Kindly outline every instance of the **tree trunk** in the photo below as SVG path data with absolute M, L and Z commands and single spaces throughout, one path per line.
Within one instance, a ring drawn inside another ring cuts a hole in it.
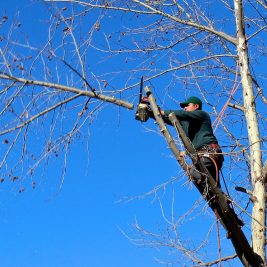
M 253 206 L 252 217 L 257 220 L 252 220 L 252 244 L 254 252 L 260 256 L 265 263 L 265 240 L 266 236 L 265 225 L 266 216 L 265 211 L 266 207 L 265 202 L 265 186 L 262 174 L 262 155 L 260 145 L 259 129 L 255 102 L 255 98 L 253 90 L 252 79 L 249 68 L 248 49 L 244 26 L 243 5 L 242 0 L 234 0 L 236 20 L 237 36 L 237 47 L 239 62 L 241 79 L 243 91 L 244 107 L 245 116 L 247 124 L 250 152 L 251 177 L 253 189 L 253 194 L 256 200 Z
M 240 260 L 245 267 L 257 267 L 262 266 L 262 258 L 255 254 L 249 244 L 245 235 L 238 224 L 237 220 L 237 216 L 229 205 L 229 202 L 226 196 L 217 185 L 214 179 L 210 175 L 208 171 L 202 162 L 191 142 L 185 134 L 181 126 L 173 112 L 169 116 L 170 121 L 171 121 L 184 145 L 185 149 L 189 152 L 189 155 L 196 168 L 204 175 L 200 180 L 196 180 L 188 174 L 188 165 L 182 156 L 180 156 L 180 152 L 175 143 L 163 120 L 153 95 L 147 85 L 145 90 L 149 99 L 150 105 L 161 132 L 164 136 L 171 150 L 179 163 L 184 170 L 207 202 L 218 218 L 220 222 L 225 229 L 229 236 Z

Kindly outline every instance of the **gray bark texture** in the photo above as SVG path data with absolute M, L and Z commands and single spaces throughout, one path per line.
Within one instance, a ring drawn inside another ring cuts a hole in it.
M 244 108 L 244 112 L 247 124 L 250 152 L 251 180 L 253 188 L 253 197 L 257 200 L 253 202 L 252 218 L 256 219 L 252 221 L 252 246 L 255 253 L 260 256 L 263 262 L 265 263 L 265 249 L 266 231 L 265 226 L 266 217 L 265 183 L 264 175 L 262 175 L 263 166 L 262 161 L 262 154 L 260 144 L 260 138 L 258 120 L 257 116 L 254 91 L 253 90 L 252 77 L 250 72 L 249 63 L 248 48 L 244 25 L 243 4 L 243 0 L 234 0 L 235 7 L 237 38 L 237 47 L 241 80 L 243 90 Z

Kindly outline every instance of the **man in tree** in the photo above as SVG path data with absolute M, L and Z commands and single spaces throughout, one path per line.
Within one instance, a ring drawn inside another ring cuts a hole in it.
M 161 114 L 163 117 L 166 123 L 171 125 L 168 115 L 172 112 L 176 115 L 185 133 L 190 140 L 194 146 L 199 155 L 202 159 L 202 161 L 217 184 L 220 188 L 219 175 L 219 171 L 221 168 L 224 160 L 221 149 L 215 136 L 212 129 L 210 117 L 208 113 L 202 110 L 202 101 L 198 98 L 194 96 L 190 96 L 186 101 L 180 103 L 180 105 L 183 110 L 160 110 Z M 196 179 L 201 179 L 201 174 L 194 168 L 190 168 L 190 174 Z M 149 111 L 150 117 L 154 117 L 153 113 Z
M 172 124 L 168 116 L 170 113 L 174 113 L 181 125 L 186 135 L 192 143 L 198 154 L 201 158 L 203 163 L 216 183 L 218 187 L 220 187 L 219 176 L 219 171 L 222 166 L 224 158 L 220 147 L 212 129 L 210 117 L 208 113 L 202 110 L 202 102 L 199 98 L 192 96 L 185 101 L 180 103 L 180 105 L 183 110 L 162 110 L 158 108 L 163 118 L 166 123 L 172 125 Z M 192 166 L 189 170 L 190 175 L 192 176 L 194 180 L 202 184 L 202 188 L 206 189 L 205 173 L 201 173 L 196 166 Z M 146 121 L 150 117 L 155 119 L 154 115 L 149 106 L 149 103 L 145 97 L 141 102 L 142 116 L 146 109 L 147 115 L 142 118 L 136 118 L 142 121 Z M 243 221 L 239 219 L 231 206 L 229 208 L 241 228 L 244 224 Z M 210 203 L 213 209 L 216 209 L 212 200 Z M 230 237 L 230 231 L 227 236 Z M 186 154 L 183 152 L 182 157 Z M 202 193 L 208 193 L 203 191 Z
M 215 136 L 212 129 L 211 121 L 210 117 L 208 113 L 202 110 L 202 101 L 198 98 L 194 96 L 190 96 L 186 101 L 180 103 L 180 107 L 184 110 L 162 110 L 159 108 L 161 114 L 166 123 L 171 124 L 168 115 L 173 112 L 179 121 L 185 133 L 192 143 L 198 154 L 202 158 L 202 162 L 205 166 L 215 181 L 218 187 L 221 187 L 219 179 L 219 170 L 221 169 L 224 159 L 221 149 Z M 191 175 L 196 179 L 201 181 L 202 177 L 205 177 L 193 166 L 189 171 L 190 175 Z M 238 218 L 232 207 L 230 207 L 240 227 L 244 225 L 243 221 Z M 184 151 L 182 156 L 185 154 Z

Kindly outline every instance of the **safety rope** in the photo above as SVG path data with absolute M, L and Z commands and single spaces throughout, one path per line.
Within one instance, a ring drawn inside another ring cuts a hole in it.
M 229 96 L 225 104 L 215 120 L 212 125 L 214 133 L 217 129 L 223 116 L 230 101 L 237 90 L 239 87 L 240 83 L 241 82 L 237 83 L 238 77 L 238 63 L 237 61 L 236 68 L 236 75 L 235 79 L 234 84 L 231 91 Z M 214 126 L 216 122 L 217 122 L 216 126 Z
M 217 187 L 220 183 L 219 177 L 219 173 L 218 166 L 216 161 L 213 157 L 209 155 L 210 156 L 207 156 L 213 163 L 215 167 L 216 173 L 216 181 L 215 179 L 216 183 Z M 205 158 L 205 155 L 204 156 Z
M 220 171 L 222 178 L 227 194 L 227 195 L 231 200 L 231 197 L 226 183 L 222 170 L 220 170 L 218 169 L 218 165 L 215 159 L 210 155 L 208 156 L 206 156 L 207 157 L 212 161 L 215 167 L 216 171 L 216 181 L 217 187 L 220 183 L 219 175 L 219 171 Z M 230 204 L 233 209 L 233 206 L 231 202 L 230 203 Z M 205 155 L 203 155 L 204 157 L 205 157 Z
M 220 174 L 221 172 L 222 179 L 224 183 L 224 185 L 226 189 L 227 194 L 230 198 L 230 194 L 225 180 L 222 170 L 220 170 Z
M 216 220 L 217 235 L 218 243 L 218 249 L 219 259 L 220 267 L 222 267 L 222 260 L 221 245 L 220 231 L 219 222 L 219 218 L 221 217 L 219 217 L 217 209 L 215 210 Z

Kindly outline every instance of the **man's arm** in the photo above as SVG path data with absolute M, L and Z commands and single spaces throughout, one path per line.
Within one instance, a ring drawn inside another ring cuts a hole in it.
M 167 124 L 172 126 L 172 124 L 168 116 L 168 115 L 165 114 L 164 110 L 163 110 L 159 107 L 158 106 L 159 110 L 160 114 L 161 114 L 163 119 L 166 124 L 167 122 Z M 147 111 L 150 118 L 155 119 L 155 117 L 152 110 L 151 109 L 149 105 L 147 107 Z
M 177 110 L 164 110 L 166 111 L 161 111 L 163 116 L 168 117 L 168 116 L 172 111 L 179 120 L 190 121 L 198 120 L 198 121 L 206 119 L 206 113 L 204 111 L 198 110 L 193 111 Z

